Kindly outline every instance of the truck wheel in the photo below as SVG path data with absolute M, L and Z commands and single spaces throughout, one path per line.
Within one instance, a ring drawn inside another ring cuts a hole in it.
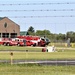
M 18 46 L 20 46 L 19 42 L 17 45 Z
M 6 46 L 6 43 L 3 43 L 4 46 Z
M 9 42 L 8 44 L 7 42 L 7 46 L 10 46 Z
M 36 42 L 33 46 L 35 47 L 36 46 Z

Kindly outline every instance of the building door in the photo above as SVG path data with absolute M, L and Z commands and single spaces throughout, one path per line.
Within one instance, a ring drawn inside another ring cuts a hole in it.
M 17 37 L 17 33 L 11 33 L 10 37 L 11 35 L 11 38 L 16 38 Z
M 2 37 L 5 38 L 9 38 L 9 33 L 2 33 Z

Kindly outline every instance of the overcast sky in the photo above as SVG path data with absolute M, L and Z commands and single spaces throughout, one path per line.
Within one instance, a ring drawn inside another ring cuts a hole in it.
M 10 0 L 0 0 L 0 17 L 5 17 L 5 16 L 11 19 L 12 20 L 16 23 L 20 25 L 20 29 L 21 31 L 25 31 L 31 26 L 33 26 L 35 30 L 43 30 L 45 29 L 50 30 L 51 33 L 66 33 L 68 31 L 74 31 L 75 33 L 75 0 L 12 0 L 14 1 Z M 52 4 L 47 4 L 50 3 Z M 43 2 L 43 6 L 42 4 Z M 36 4 L 33 4 L 34 3 Z M 70 4 L 67 4 L 68 3 Z M 13 11 L 10 11 L 11 10 Z M 40 11 L 41 10 L 43 11 Z M 44 11 L 45 10 L 47 11 Z

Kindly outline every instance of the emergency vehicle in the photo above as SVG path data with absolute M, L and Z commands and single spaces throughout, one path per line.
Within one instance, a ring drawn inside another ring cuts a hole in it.
M 38 36 L 18 36 L 17 38 L 30 41 L 31 42 L 33 46 L 45 46 L 49 44 L 50 42 L 51 41 L 47 38 Z
M 13 40 L 10 38 L 0 38 L 0 45 L 9 46 L 17 45 L 17 42 Z
M 16 38 L 0 38 L 0 45 L 9 46 L 32 46 L 33 44 L 33 43 L 27 40 Z
M 50 42 L 51 41 L 47 38 L 42 37 L 38 36 L 19 36 L 16 38 L 0 38 L 0 45 L 11 46 L 17 46 L 15 45 L 20 46 L 42 46 L 43 47 L 49 44 Z

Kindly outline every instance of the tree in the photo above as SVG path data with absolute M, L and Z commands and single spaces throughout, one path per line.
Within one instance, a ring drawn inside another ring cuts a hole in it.
M 34 33 L 35 31 L 33 27 L 31 25 L 28 30 L 28 32 L 30 32 Z
M 67 32 L 66 34 L 67 40 L 69 37 L 71 42 L 75 42 L 75 32 L 71 31 Z
M 35 31 L 33 27 L 31 26 L 30 26 L 27 32 L 28 32 L 29 35 L 35 35 Z
M 37 30 L 36 33 L 36 35 L 43 36 L 50 35 L 50 31 L 48 30 Z
M 65 34 L 60 33 L 56 35 L 56 39 L 57 41 L 61 41 L 61 42 L 66 40 L 65 35 Z

